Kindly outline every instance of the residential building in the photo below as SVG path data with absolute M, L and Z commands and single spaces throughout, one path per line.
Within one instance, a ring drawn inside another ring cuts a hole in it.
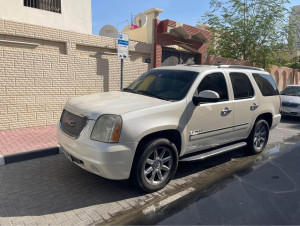
M 146 20 L 142 24 L 141 21 L 137 21 L 138 23 L 131 26 L 126 26 L 122 32 L 129 34 L 130 39 L 133 40 L 153 45 L 153 57 L 152 59 L 154 67 L 182 64 L 202 64 L 206 62 L 207 57 L 206 48 L 210 38 L 210 32 L 204 29 L 182 23 L 168 19 L 160 21 L 159 18 L 159 14 L 163 12 L 161 9 L 153 8 L 144 12 Z
M 18 22 L 54 28 L 88 34 L 92 34 L 91 0 L 23 0 L 0 0 L 0 19 L 8 20 Z

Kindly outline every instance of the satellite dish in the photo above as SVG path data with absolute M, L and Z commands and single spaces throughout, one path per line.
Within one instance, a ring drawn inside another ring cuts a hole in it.
M 116 28 L 117 27 L 115 27 L 111 25 L 107 25 L 103 26 L 99 32 L 99 36 L 105 36 L 107 37 L 118 38 L 118 32 Z
M 138 26 L 139 27 L 143 27 L 145 26 L 147 22 L 147 18 L 145 14 L 144 13 L 140 13 L 135 17 L 134 21 L 134 25 Z

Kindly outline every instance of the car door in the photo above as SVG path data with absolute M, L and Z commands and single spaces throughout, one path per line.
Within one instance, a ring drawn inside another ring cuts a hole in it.
M 259 98 L 255 93 L 254 89 L 246 72 L 229 72 L 229 76 L 232 87 L 233 94 L 234 98 L 233 102 L 234 118 L 234 129 L 233 136 L 236 140 L 240 140 L 245 138 L 249 135 L 251 131 L 255 113 L 259 106 Z
M 188 147 L 187 152 L 192 152 L 199 151 L 205 149 L 214 147 L 225 143 L 229 140 L 232 135 L 233 129 L 233 103 L 229 100 L 228 84 L 228 80 L 222 72 L 216 72 L 214 73 L 210 73 L 204 76 L 200 82 L 196 91 L 194 91 L 198 93 L 205 90 L 210 90 L 214 91 L 218 93 L 220 97 L 220 101 L 216 103 L 202 103 L 198 106 L 192 105 L 189 114 L 188 126 L 189 136 L 189 143 Z

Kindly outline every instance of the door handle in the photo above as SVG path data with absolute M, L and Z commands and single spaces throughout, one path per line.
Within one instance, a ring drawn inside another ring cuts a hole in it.
M 225 107 L 221 112 L 222 115 L 226 115 L 230 113 L 230 112 L 233 110 L 228 108 L 228 107 Z
M 256 110 L 259 106 L 258 104 L 254 103 L 252 103 L 254 104 L 250 106 L 250 110 L 252 111 Z

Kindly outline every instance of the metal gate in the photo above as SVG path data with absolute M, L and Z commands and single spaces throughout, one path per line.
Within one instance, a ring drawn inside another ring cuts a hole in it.
M 179 64 L 198 64 L 199 62 L 199 54 L 197 53 L 190 53 L 176 50 L 172 50 L 168 48 L 163 48 L 162 51 L 162 66 L 171 66 Z

